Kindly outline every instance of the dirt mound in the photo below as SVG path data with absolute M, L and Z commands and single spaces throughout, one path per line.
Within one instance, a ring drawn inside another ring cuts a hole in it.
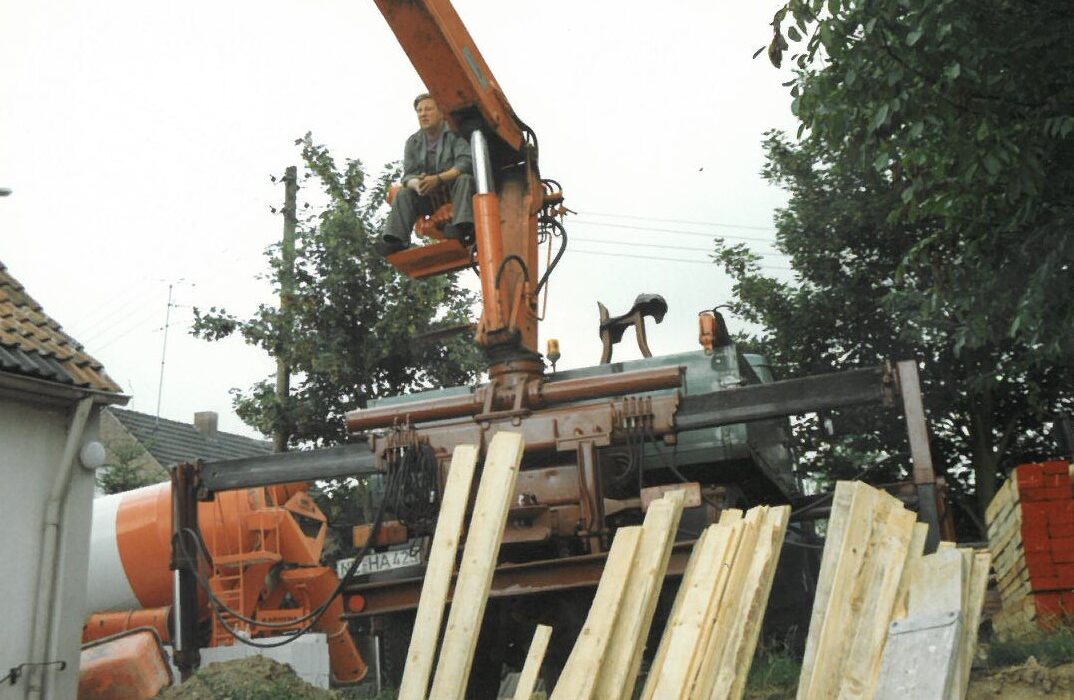
M 1052 667 L 1041 666 L 1034 657 L 1030 657 L 1024 664 L 988 671 L 979 676 L 975 674 L 968 689 L 967 700 L 1035 700 L 1042 697 L 1067 698 L 1074 698 L 1074 662 Z
M 183 684 L 167 689 L 157 697 L 163 700 L 268 700 L 290 699 L 299 700 L 336 700 L 338 696 L 333 692 L 315 687 L 300 679 L 290 666 L 265 657 L 255 656 L 247 658 L 206 665 Z

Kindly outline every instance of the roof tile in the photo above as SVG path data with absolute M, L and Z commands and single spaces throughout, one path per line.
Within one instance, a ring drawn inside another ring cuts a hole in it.
M 167 467 L 175 464 L 202 459 L 208 461 L 231 459 L 267 454 L 272 451 L 272 443 L 220 431 L 211 439 L 196 429 L 193 425 L 166 419 L 158 419 L 151 415 L 113 407 L 107 409 L 163 467 Z
M 21 284 L 9 274 L 6 267 L 0 261 L 0 370 L 60 383 L 119 394 L 122 390 L 105 372 L 101 364 L 87 354 L 79 343 L 65 333 L 59 324 L 46 314 L 40 305 L 27 294 Z

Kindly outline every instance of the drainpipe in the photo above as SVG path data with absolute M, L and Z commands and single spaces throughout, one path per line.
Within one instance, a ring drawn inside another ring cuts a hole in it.
M 37 594 L 34 617 L 30 662 L 40 664 L 53 659 L 48 659 L 54 603 L 58 545 L 63 515 L 63 508 L 69 488 L 75 461 L 94 399 L 90 397 L 81 399 L 78 403 L 67 432 L 67 437 L 59 469 L 53 482 L 46 507 L 43 525 L 41 554 L 37 582 Z M 42 697 L 46 681 L 52 674 L 52 666 L 31 666 L 27 699 L 36 700 Z

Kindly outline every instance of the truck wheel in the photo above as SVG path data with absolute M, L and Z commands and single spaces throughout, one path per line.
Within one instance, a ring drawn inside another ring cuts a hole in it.
M 404 611 L 383 616 L 379 634 L 380 644 L 380 665 L 382 676 L 386 683 L 395 688 L 400 686 L 403 675 L 407 655 L 415 621 L 415 611 Z

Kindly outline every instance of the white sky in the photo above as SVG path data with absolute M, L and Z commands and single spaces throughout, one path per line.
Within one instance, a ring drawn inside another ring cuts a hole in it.
M 175 284 L 161 411 L 163 417 L 189 422 L 196 410 L 217 410 L 224 430 L 253 435 L 232 413 L 229 388 L 246 387 L 275 371 L 271 358 L 237 340 L 209 343 L 188 337 L 192 306 L 223 306 L 244 316 L 270 297 L 256 275 L 267 268 L 261 251 L 280 237 L 282 221 L 268 210 L 284 196 L 268 177 L 299 161 L 293 141 L 308 130 L 337 157 L 359 157 L 372 171 L 401 156 L 403 139 L 417 128 L 410 101 L 424 87 L 373 2 L 360 0 L 243 0 L 164 3 L 129 0 L 0 0 L 0 186 L 15 190 L 0 202 L 0 260 L 132 397 L 130 408 L 152 414 L 156 408 L 168 284 Z M 712 235 L 772 240 L 772 212 L 785 197 L 760 179 L 762 133 L 769 128 L 793 129 L 783 73 L 751 54 L 770 38 L 768 24 L 778 2 L 504 2 L 457 0 L 455 5 L 515 110 L 540 137 L 542 174 L 564 184 L 568 206 L 581 214 L 567 221 L 572 245 L 551 282 L 550 309 L 541 336 L 561 339 L 561 369 L 595 364 L 599 358 L 596 300 L 623 314 L 639 292 L 663 293 L 671 309 L 663 324 L 649 329 L 650 346 L 657 355 L 697 348 L 696 312 L 727 300 L 731 283 L 715 265 L 705 263 Z M 768 257 L 769 273 L 788 278 L 786 258 Z M 614 359 L 639 357 L 629 333 Z M 772 251 L 764 242 L 749 241 L 759 252 Z M 669 220 L 724 224 L 690 225 Z

